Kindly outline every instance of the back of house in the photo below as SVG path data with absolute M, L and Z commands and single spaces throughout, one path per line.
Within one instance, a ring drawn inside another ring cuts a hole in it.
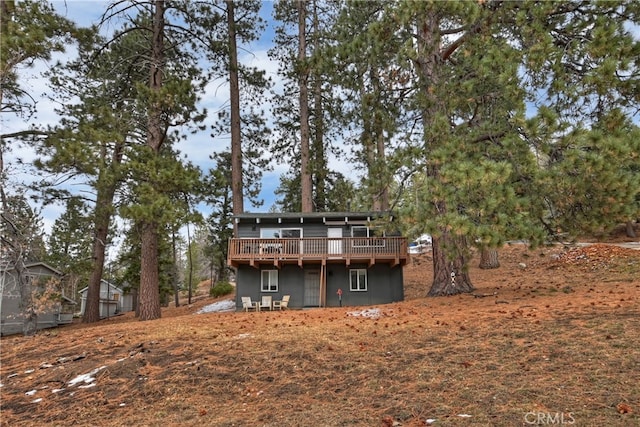
M 264 295 L 271 296 L 273 300 L 280 300 L 286 295 L 290 296 L 289 307 L 298 308 L 312 307 L 372 305 L 400 301 L 404 298 L 403 287 L 403 267 L 408 261 L 408 242 L 394 229 L 394 217 L 391 213 L 369 212 L 337 212 L 333 213 L 247 213 L 234 216 L 235 234 L 229 243 L 228 264 L 236 270 L 237 307 L 242 308 L 241 297 L 250 297 L 259 302 Z

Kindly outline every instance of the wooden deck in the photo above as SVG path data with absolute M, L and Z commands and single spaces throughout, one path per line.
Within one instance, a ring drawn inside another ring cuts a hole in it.
M 291 238 L 273 239 L 251 238 L 234 238 L 229 240 L 228 265 L 235 267 L 244 263 L 255 267 L 261 264 L 269 264 L 277 266 L 286 263 L 296 263 L 301 266 L 306 263 L 319 263 L 324 265 L 328 262 L 340 262 L 349 264 L 366 262 L 370 265 L 377 263 L 389 263 L 393 265 L 406 264 L 408 257 L 408 240 L 403 237 L 372 237 L 368 238 L 354 237 L 346 238 Z

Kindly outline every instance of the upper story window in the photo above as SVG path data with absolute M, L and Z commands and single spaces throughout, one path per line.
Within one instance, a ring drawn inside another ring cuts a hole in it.
M 385 233 L 383 229 L 378 227 L 358 226 L 351 226 L 351 233 L 352 237 L 384 237 Z
M 301 238 L 303 233 L 301 228 L 260 228 L 260 238 Z
M 351 234 L 354 239 L 353 242 L 353 246 L 385 246 L 384 234 L 384 230 L 380 228 L 364 226 L 351 226 Z M 375 237 L 379 237 L 379 239 L 371 239 Z
M 351 233 L 352 237 L 369 237 L 369 227 L 363 226 L 352 226 L 351 231 Z
M 261 228 L 260 231 L 260 238 L 279 238 L 281 237 L 279 228 Z
M 281 237 L 284 238 L 301 238 L 302 236 L 302 229 L 300 228 L 282 228 L 281 231 Z

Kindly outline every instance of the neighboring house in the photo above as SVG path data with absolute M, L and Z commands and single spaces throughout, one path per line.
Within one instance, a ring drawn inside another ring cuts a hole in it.
M 119 287 L 103 279 L 100 283 L 100 317 L 103 318 L 111 317 L 118 314 L 135 310 L 134 309 L 134 296 L 130 293 L 126 293 Z M 81 307 L 80 314 L 83 315 L 85 311 L 88 291 L 88 286 L 79 291 L 81 298 Z
M 272 296 L 272 300 L 279 300 L 285 295 L 290 295 L 289 307 L 355 306 L 388 303 L 403 300 L 403 267 L 409 258 L 407 239 L 398 235 L 383 234 L 373 223 L 382 213 L 339 213 L 245 213 L 234 216 L 235 236 L 229 241 L 228 264 L 236 269 L 236 307 L 242 308 L 241 297 L 250 297 L 254 300 L 260 300 L 262 296 Z
M 23 333 L 24 321 L 23 310 L 21 302 L 21 292 L 16 269 L 11 265 L 5 265 L 0 268 L 0 336 Z M 54 327 L 72 322 L 75 301 L 64 295 L 58 288 L 54 290 L 59 296 L 57 301 L 50 300 L 45 296 L 42 301 L 34 301 L 40 312 L 37 313 L 36 328 L 41 329 Z M 48 282 L 52 278 L 58 279 L 62 277 L 62 273 L 54 268 L 42 262 L 25 264 L 25 275 L 34 296 L 37 299 L 37 294 L 44 291 Z

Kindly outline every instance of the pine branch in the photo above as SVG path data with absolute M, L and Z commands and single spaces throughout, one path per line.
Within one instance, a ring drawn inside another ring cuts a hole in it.
M 28 136 L 47 136 L 51 134 L 50 132 L 31 129 L 33 130 L 26 130 L 4 134 L 0 134 L 0 140 L 7 139 L 18 138 Z

